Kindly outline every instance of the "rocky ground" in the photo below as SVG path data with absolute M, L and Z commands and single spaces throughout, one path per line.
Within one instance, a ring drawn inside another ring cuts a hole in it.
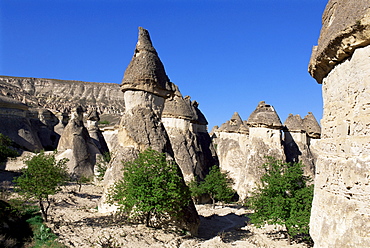
M 295 248 L 308 247 L 304 244 L 298 244 L 288 245 L 284 233 L 281 229 L 268 226 L 264 228 L 258 229 L 247 223 L 249 210 L 245 208 L 237 205 L 218 206 L 214 209 L 209 205 L 196 205 L 201 221 L 198 237 L 192 237 L 187 234 L 167 230 L 148 228 L 140 224 L 122 224 L 122 221 L 109 214 L 104 214 L 98 213 L 97 205 L 102 193 L 103 188 L 96 184 L 84 184 L 79 192 L 79 185 L 75 184 L 70 184 L 64 187 L 62 191 L 53 197 L 53 204 L 50 210 L 50 220 L 47 224 L 59 237 L 58 241 L 69 247 L 89 248 L 94 247 L 166 247 L 168 248 L 177 247 L 181 248 L 206 247 L 212 248 L 217 247 L 223 248 L 230 247 L 244 247 L 248 248 L 265 247 L 286 247 Z M 0 181 L 10 180 L 12 174 L 2 172 L 0 174 Z

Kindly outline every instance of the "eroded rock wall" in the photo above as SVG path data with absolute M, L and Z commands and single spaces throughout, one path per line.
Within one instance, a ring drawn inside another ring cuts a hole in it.
M 123 93 L 121 92 L 118 84 L 108 83 L 97 83 L 67 80 L 19 77 L 0 76 L 0 95 L 7 96 L 27 104 L 28 105 L 34 107 L 41 107 L 55 110 L 62 113 L 67 109 L 69 111 L 78 105 L 80 105 L 87 109 L 95 108 L 102 114 L 114 114 L 119 115 L 124 112 L 124 108 Z
M 330 0 L 323 15 L 323 26 L 320 37 L 318 47 L 314 48 L 310 64 L 310 73 L 318 82 L 322 84 L 324 108 L 322 123 L 322 138 L 319 144 L 319 156 L 316 168 L 315 187 L 310 226 L 311 235 L 317 248 L 334 247 L 370 247 L 370 185 L 370 83 L 370 28 L 368 24 L 370 20 L 370 1 L 340 0 L 335 1 Z

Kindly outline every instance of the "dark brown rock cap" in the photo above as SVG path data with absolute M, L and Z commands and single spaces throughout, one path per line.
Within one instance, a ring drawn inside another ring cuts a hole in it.
M 313 112 L 308 112 L 308 115 L 305 116 L 303 120 L 303 125 L 308 136 L 312 138 L 320 138 L 321 136 L 321 128 L 318 122 L 312 113 Z
M 162 117 L 183 119 L 193 121 L 197 118 L 196 117 L 193 111 L 189 101 L 185 100 L 180 92 L 181 91 L 177 88 L 179 87 L 175 85 L 174 86 L 175 91 L 173 96 L 169 98 L 166 99 L 164 107 L 162 114 Z
M 234 113 L 230 120 L 222 124 L 220 128 L 216 131 L 224 132 L 239 133 L 243 133 L 248 134 L 249 132 L 249 130 L 242 120 L 242 119 L 238 113 L 239 112 L 234 112 Z
M 330 0 L 327 5 L 322 17 L 322 27 L 318 43 L 318 45 L 313 48 L 308 70 L 312 77 L 314 77 L 318 83 L 322 84 L 322 81 L 335 66 L 351 56 L 355 50 L 357 48 L 366 46 L 370 44 L 370 0 Z
M 128 90 L 136 90 L 149 92 L 162 97 L 167 98 L 174 93 L 171 82 L 166 74 L 164 67 L 155 49 L 152 44 L 149 33 L 146 29 L 139 27 L 139 35 L 134 55 L 124 74 L 124 77 L 121 84 L 121 90 L 124 92 Z
M 255 127 L 266 127 L 276 129 L 282 129 L 282 124 L 278 115 L 272 105 L 266 104 L 265 101 L 260 101 L 256 109 L 252 112 L 247 121 L 248 126 Z
M 284 124 L 284 131 L 295 132 L 301 132 L 305 131 L 302 118 L 298 115 L 289 114 L 289 115 L 285 121 Z

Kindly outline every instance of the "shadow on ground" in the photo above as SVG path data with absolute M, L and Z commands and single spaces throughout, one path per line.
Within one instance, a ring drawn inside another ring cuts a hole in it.
M 202 239 L 207 239 L 205 240 L 211 239 L 217 236 L 220 236 L 224 242 L 233 242 L 237 240 L 240 240 L 247 237 L 252 235 L 249 231 L 241 229 L 241 227 L 244 227 L 249 219 L 246 215 L 237 215 L 233 213 L 229 213 L 229 214 L 222 216 L 216 214 L 206 217 L 200 216 L 200 224 L 198 232 L 198 237 Z

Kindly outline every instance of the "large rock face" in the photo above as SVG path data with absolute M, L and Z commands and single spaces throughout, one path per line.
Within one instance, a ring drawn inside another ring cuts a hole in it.
M 298 115 L 294 116 L 290 115 L 283 126 L 280 121 L 280 119 L 273 107 L 264 102 L 260 102 L 255 110 L 250 116 L 247 121 L 243 121 L 236 111 L 231 118 L 231 119 L 213 131 L 212 137 L 217 149 L 216 149 L 221 169 L 228 172 L 231 177 L 234 181 L 234 187 L 242 201 L 247 197 L 256 185 L 264 171 L 261 167 L 263 163 L 267 162 L 266 156 L 271 156 L 289 162 L 295 162 L 302 161 L 305 166 L 304 168 L 305 174 L 312 177 L 314 172 L 316 157 L 316 142 L 320 136 L 320 127 L 312 113 L 310 113 L 303 119 Z M 284 137 L 282 137 L 282 130 L 284 130 Z
M 165 99 L 174 94 L 174 86 L 169 80 L 164 70 L 163 65 L 158 56 L 156 51 L 152 45 L 148 31 L 139 27 L 139 37 L 134 56 L 125 72 L 121 87 L 124 93 L 125 111 L 121 120 L 117 136 L 117 142 L 113 149 L 110 167 L 106 173 L 104 181 L 106 189 L 110 187 L 115 181 L 122 178 L 122 161 L 129 161 L 134 159 L 138 153 L 149 147 L 162 153 L 165 153 L 168 160 L 174 160 L 174 155 L 170 141 L 164 126 L 161 120 Z M 199 226 L 199 218 L 192 200 L 188 207 L 184 207 L 182 216 L 177 219 L 176 223 L 180 226 L 190 231 L 191 233 L 196 234 Z M 106 194 L 105 193 L 99 207 L 99 211 L 103 212 L 114 210 L 104 203 Z
M 0 96 L 0 133 L 6 135 L 23 148 L 30 151 L 39 151 L 43 149 L 41 142 L 36 132 L 33 128 L 29 118 L 30 114 L 28 106 L 18 101 L 11 98 Z
M 74 108 L 79 105 L 80 105 L 87 109 L 95 108 L 102 114 L 112 114 L 121 115 L 124 111 L 124 107 L 123 94 L 120 90 L 118 84 L 106 83 L 99 83 L 65 80 L 34 78 L 0 76 L 0 95 L 7 96 L 27 104 L 28 105 L 34 107 L 42 107 L 48 109 L 52 109 L 58 112 L 62 113 L 66 111 L 70 112 Z
M 232 119 L 221 125 L 221 127 L 214 131 L 213 140 L 217 147 L 216 149 L 221 169 L 228 172 L 230 176 L 234 181 L 234 188 L 237 192 L 241 200 L 245 199 L 253 189 L 263 173 L 262 165 L 266 160 L 265 156 L 272 156 L 281 160 L 285 159 L 284 155 L 284 151 L 282 143 L 281 131 L 283 127 L 279 118 L 273 107 L 264 102 L 260 102 L 255 110 L 250 116 L 247 121 L 243 121 L 237 112 L 233 114 Z
M 318 45 L 313 51 L 309 69 L 311 74 L 318 82 L 322 83 L 324 106 L 324 112 L 322 122 L 322 139 L 320 143 L 319 157 L 316 167 L 315 190 L 310 224 L 311 234 L 316 247 L 370 247 L 370 200 L 369 196 L 370 192 L 370 136 L 370 71 L 369 67 L 370 61 L 370 1 L 340 0 L 332 1 L 328 3 L 323 16 L 323 26 Z

